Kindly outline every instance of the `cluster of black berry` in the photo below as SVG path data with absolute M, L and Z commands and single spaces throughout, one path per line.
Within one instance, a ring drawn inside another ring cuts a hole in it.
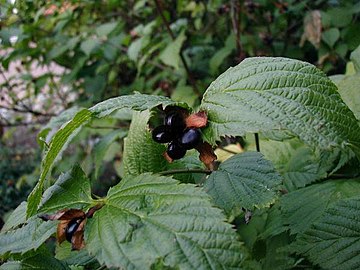
M 185 122 L 183 118 L 179 113 L 174 112 L 169 114 L 165 116 L 164 125 L 157 126 L 152 132 L 152 137 L 155 142 L 162 143 L 169 143 L 167 149 L 167 155 L 173 160 L 177 159 L 181 159 L 186 153 L 186 151 L 191 149 L 197 146 L 201 140 L 201 134 L 199 130 L 195 128 L 186 128 Z

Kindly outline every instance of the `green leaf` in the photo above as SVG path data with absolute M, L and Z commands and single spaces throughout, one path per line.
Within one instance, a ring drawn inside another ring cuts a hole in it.
M 291 233 L 294 234 L 308 230 L 313 223 L 317 221 L 332 204 L 340 199 L 354 196 L 360 193 L 360 179 L 355 180 L 342 180 L 330 181 L 323 183 L 314 185 L 289 193 L 281 198 L 281 210 L 283 214 L 285 224 L 289 226 Z
M 88 251 L 95 256 L 101 264 L 127 269 L 147 269 L 159 259 L 163 259 L 164 265 L 181 269 L 240 269 L 241 263 L 244 259 L 244 253 L 235 233 L 229 224 L 223 222 L 224 216 L 219 209 L 211 207 L 208 195 L 192 185 L 179 183 L 171 178 L 147 174 L 143 174 L 138 176 L 125 178 L 116 186 L 109 190 L 105 205 L 95 213 L 93 218 L 88 220 L 85 231 L 85 239 Z
M 332 48 L 334 48 L 333 47 L 338 39 L 340 38 L 340 32 L 338 28 L 332 28 L 327 30 L 322 33 L 322 40 Z
M 75 165 L 69 173 L 62 174 L 54 184 L 44 192 L 43 197 L 40 208 L 38 211 L 40 213 L 49 213 L 54 212 L 61 209 L 70 208 L 74 208 L 78 209 L 83 208 L 90 206 L 93 201 L 91 197 L 91 190 L 90 181 L 85 174 L 79 165 Z
M 293 190 L 307 185 L 327 176 L 327 171 L 333 168 L 334 162 L 337 157 L 336 152 L 331 156 L 324 153 L 319 153 L 319 151 L 313 150 L 297 139 L 294 139 L 281 142 L 269 140 L 270 141 L 261 140 L 260 144 L 262 152 L 266 158 L 273 162 L 276 169 L 284 178 L 284 184 L 287 190 Z
M 337 83 L 338 89 L 339 92 L 343 100 L 348 106 L 352 111 L 357 119 L 360 121 L 360 77 L 358 72 L 357 74 L 350 76 L 346 76 L 341 80 Z
M 29 219 L 25 225 L 19 228 L 12 230 L 7 231 L 0 234 L 0 256 L 8 252 L 13 253 L 24 253 L 32 249 L 36 249 L 50 237 L 56 230 L 56 222 L 44 222 L 39 217 L 34 216 Z
M 118 110 L 122 109 L 126 109 L 142 111 L 161 105 L 165 108 L 170 105 L 175 106 L 180 106 L 188 109 L 187 105 L 183 103 L 175 102 L 166 97 L 160 96 L 145 95 L 137 93 L 133 95 L 116 97 L 99 103 L 88 110 L 84 109 L 80 111 L 74 116 L 72 120 L 59 130 L 53 137 L 42 163 L 42 168 L 39 180 L 36 186 L 30 194 L 28 198 L 28 202 L 27 217 L 33 216 L 36 212 L 41 199 L 45 179 L 55 162 L 61 152 L 74 136 L 79 132 L 81 127 L 87 123 L 92 119 L 105 117 Z
M 95 51 L 101 44 L 99 40 L 92 38 L 90 38 L 83 41 L 80 46 L 81 50 L 88 56 L 90 56 L 91 55 L 93 51 Z
M 168 163 L 162 154 L 166 151 L 165 145 L 157 143 L 152 139 L 152 136 L 148 126 L 148 122 L 151 115 L 149 111 L 143 111 L 141 112 L 134 112 L 128 135 L 124 140 L 124 151 L 123 155 L 124 171 L 124 175 L 138 175 L 147 172 L 154 172 L 154 173 L 163 171 L 166 167 Z
M 52 167 L 56 159 L 65 146 L 78 132 L 80 127 L 90 120 L 93 115 L 89 110 L 83 109 L 75 115 L 75 117 L 67 124 L 56 133 L 50 142 L 48 150 L 42 162 L 42 168 L 39 180 L 37 184 L 30 194 L 28 198 L 28 202 L 27 215 L 29 217 L 35 214 L 39 205 L 43 191 L 45 178 Z
M 35 254 L 35 255 L 27 258 L 21 261 L 10 261 L 0 266 L 0 270 L 28 270 L 32 269 L 45 270 L 70 270 L 70 269 L 66 264 L 61 262 L 54 258 L 49 256 L 45 256 L 44 254 Z
M 260 208 L 267 207 L 277 199 L 277 191 L 281 182 L 281 177 L 275 170 L 272 164 L 264 158 L 262 154 L 258 152 L 246 152 L 244 153 L 235 155 L 224 162 L 219 166 L 218 170 L 212 173 L 205 183 L 204 188 L 213 198 L 217 205 L 229 212 L 235 209 L 240 209 L 243 207 L 247 209 Z
M 182 31 L 176 39 L 167 45 L 167 46 L 164 50 L 159 56 L 161 61 L 165 64 L 173 67 L 178 70 L 181 60 L 180 56 L 181 50 L 181 48 L 186 39 L 185 31 Z
M 215 80 L 207 89 L 202 102 L 201 109 L 208 112 L 208 124 L 203 133 L 206 140 L 213 144 L 223 136 L 227 135 L 242 136 L 249 132 L 275 131 L 289 131 L 311 146 L 318 147 L 323 150 L 331 151 L 335 148 L 340 148 L 347 159 L 352 158 L 354 151 L 360 158 L 360 128 L 353 114 L 341 99 L 336 87 L 323 73 L 314 66 L 305 62 L 284 58 L 257 57 L 246 59 L 237 66 L 229 69 Z
M 359 73 L 360 71 L 360 45 L 351 53 L 350 58 L 354 65 L 356 72 Z
M 95 29 L 97 35 L 101 36 L 105 36 L 109 35 L 112 31 L 114 31 L 117 26 L 119 22 L 112 22 L 108 23 L 102 24 Z
M 329 16 L 331 20 L 331 24 L 335 27 L 344 27 L 350 24 L 352 19 L 352 13 L 351 8 L 345 7 L 341 8 L 333 8 L 327 11 L 327 13 Z
M 360 269 L 360 214 L 360 196 L 339 201 L 327 210 L 321 218 L 306 231 L 298 236 L 296 241 L 292 246 L 296 251 L 308 257 L 310 261 L 324 269 Z
M 211 74 L 214 74 L 218 69 L 223 62 L 231 53 L 236 47 L 235 35 L 232 32 L 227 38 L 225 44 L 225 46 L 219 50 L 214 54 L 210 60 L 209 65 Z
M 76 266 L 82 265 L 86 265 L 92 262 L 95 262 L 96 260 L 93 256 L 89 255 L 85 247 L 84 249 L 83 249 L 79 251 L 75 250 L 72 250 L 71 243 L 70 243 L 66 241 L 64 242 L 56 245 L 55 254 L 55 258 L 69 265 L 78 265 Z
M 26 212 L 27 204 L 26 202 L 22 202 L 10 215 L 6 221 L 6 222 L 1 230 L 2 232 L 7 231 L 16 227 L 26 222 Z
M 125 137 L 127 135 L 127 131 L 121 130 L 116 130 L 112 132 L 111 132 L 103 137 L 94 147 L 93 151 L 94 161 L 95 170 L 94 171 L 94 175 L 95 179 L 97 179 L 99 174 L 99 170 L 103 162 L 103 160 L 109 148 L 117 139 Z

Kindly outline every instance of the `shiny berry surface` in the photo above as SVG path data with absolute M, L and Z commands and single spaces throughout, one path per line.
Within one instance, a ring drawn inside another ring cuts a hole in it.
M 77 218 L 73 219 L 68 223 L 68 224 L 66 228 L 65 235 L 67 241 L 71 243 L 71 240 L 74 234 L 78 228 L 82 220 Z
M 188 150 L 194 148 L 200 142 L 201 138 L 201 132 L 197 129 L 187 129 L 180 138 L 179 140 L 179 144 L 184 148 Z
M 160 143 L 167 143 L 171 141 L 172 141 L 173 137 L 172 133 L 170 131 L 165 125 L 163 125 L 156 127 L 152 132 L 152 137 L 155 142 Z
M 165 119 L 164 124 L 171 129 L 172 133 L 182 132 L 183 131 L 185 127 L 185 123 L 183 117 L 178 113 L 171 113 L 165 117 Z
M 182 147 L 176 142 L 172 142 L 168 145 L 167 152 L 168 156 L 174 160 L 179 159 L 181 159 L 186 153 L 186 149 L 185 149 Z

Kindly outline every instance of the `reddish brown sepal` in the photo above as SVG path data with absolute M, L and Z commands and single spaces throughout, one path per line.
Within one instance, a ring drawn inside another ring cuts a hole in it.
M 206 112 L 202 111 L 197 113 L 189 115 L 186 119 L 185 121 L 187 129 L 188 128 L 202 128 L 206 126 L 208 120 Z
M 74 218 L 85 218 L 85 214 L 82 210 L 76 209 L 63 209 L 52 215 L 43 214 L 38 216 L 45 221 L 52 220 L 70 220 Z
M 74 234 L 71 240 L 72 248 L 72 250 L 79 250 L 85 247 L 84 236 L 84 228 L 86 223 L 86 219 L 85 219 L 83 220 L 82 220 L 78 228 Z
M 205 142 L 201 142 L 196 148 L 196 149 L 200 154 L 199 158 L 205 165 L 208 169 L 212 170 L 214 169 L 214 165 L 213 163 L 217 158 L 216 154 L 214 152 L 212 147 L 209 143 Z
M 168 152 L 164 152 L 163 155 L 166 160 L 170 163 L 174 162 L 173 161 L 173 159 L 166 153 Z

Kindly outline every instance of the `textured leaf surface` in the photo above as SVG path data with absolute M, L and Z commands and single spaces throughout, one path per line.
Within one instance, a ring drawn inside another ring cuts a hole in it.
M 323 73 L 314 66 L 305 62 L 283 58 L 272 58 L 259 57 L 246 59 L 237 66 L 229 69 L 215 80 L 207 89 L 202 102 L 201 109 L 208 112 L 209 124 L 204 131 L 205 138 L 212 143 L 225 135 L 243 135 L 247 132 L 256 132 L 276 130 L 283 131 L 288 131 L 297 136 L 307 144 L 329 150 L 336 148 L 341 148 L 347 156 L 351 156 L 351 149 L 360 155 L 359 140 L 360 128 L 353 114 L 341 99 L 336 87 Z
M 154 142 L 148 126 L 148 121 L 150 117 L 150 111 L 143 111 L 141 112 L 134 112 L 128 135 L 124 140 L 124 155 L 123 153 L 124 171 L 124 175 L 138 175 L 145 172 L 158 172 L 162 171 L 166 168 L 167 162 L 162 154 L 166 151 L 165 145 Z
M 277 191 L 281 182 L 281 177 L 275 170 L 272 164 L 264 158 L 262 154 L 257 152 L 246 152 L 244 153 L 235 155 L 224 162 L 219 166 L 218 170 L 212 173 L 205 183 L 204 188 L 213 198 L 216 204 L 228 212 L 235 208 L 240 208 L 252 209 L 255 207 L 260 208 L 268 206 L 273 202 L 277 196 Z
M 237 240 L 237 236 L 229 224 L 223 222 L 224 217 L 220 210 L 212 207 L 207 194 L 192 185 L 186 184 L 179 184 L 175 179 L 148 174 L 144 174 L 124 179 L 116 186 L 109 191 L 106 203 L 87 223 L 85 233 L 85 238 L 87 245 L 87 251 L 96 256 L 100 263 L 115 267 L 120 267 L 124 269 L 147 269 L 161 257 L 165 265 L 176 267 L 180 269 L 239 269 L 244 257 L 241 245 Z
M 326 177 L 328 171 L 332 169 L 334 165 L 334 159 L 337 157 L 334 152 L 331 156 L 325 153 L 319 153 L 319 151 L 313 150 L 297 139 L 293 139 L 291 140 L 279 142 L 262 140 L 260 143 L 262 152 L 266 158 L 273 162 L 276 169 L 284 178 L 284 184 L 287 190 L 293 190 L 307 185 L 325 177 Z
M 29 219 L 25 225 L 19 228 L 12 230 L 7 231 L 0 234 L 0 255 L 7 252 L 16 253 L 24 253 L 32 249 L 36 249 L 52 235 L 56 230 L 56 224 L 53 222 L 44 222 L 39 218 L 34 216 Z
M 313 223 L 317 221 L 332 204 L 340 199 L 347 198 L 360 194 L 360 179 L 354 180 L 342 180 L 330 181 L 323 183 L 314 185 L 289 193 L 281 198 L 281 210 L 283 214 L 284 221 L 289 227 L 292 234 L 307 231 Z
M 48 256 L 44 256 L 44 254 L 37 254 L 35 255 L 27 258 L 21 261 L 10 261 L 0 266 L 0 270 L 28 270 L 32 269 L 43 270 L 70 270 L 70 268 L 65 264 L 59 261 L 52 257 Z
M 77 165 L 69 172 L 61 175 L 54 185 L 47 189 L 44 193 L 42 202 L 40 207 L 39 212 L 44 213 L 49 213 L 54 212 L 57 210 L 68 208 L 82 208 L 88 206 L 92 203 L 90 181 L 85 174 L 79 165 Z
M 292 247 L 298 252 L 308 257 L 311 262 L 319 265 L 324 269 L 359 269 L 360 267 L 360 207 L 360 196 L 339 201 L 327 210 L 320 220 L 305 232 L 299 235 L 296 242 Z
M 16 227 L 26 222 L 26 212 L 27 204 L 26 202 L 22 202 L 10 215 L 6 221 L 6 222 L 1 230 L 2 231 L 6 231 Z
M 40 203 L 46 177 L 61 152 L 65 147 L 77 133 L 83 125 L 87 123 L 92 119 L 105 117 L 117 110 L 124 109 L 143 111 L 161 105 L 165 108 L 165 107 L 170 105 L 188 108 L 186 104 L 175 102 L 166 97 L 140 94 L 133 94 L 135 95 L 122 96 L 104 101 L 94 106 L 88 110 L 84 109 L 78 112 L 71 121 L 70 121 L 55 134 L 50 143 L 46 154 L 43 160 L 41 172 L 39 180 L 36 186 L 30 194 L 28 198 L 27 218 L 35 214 Z

